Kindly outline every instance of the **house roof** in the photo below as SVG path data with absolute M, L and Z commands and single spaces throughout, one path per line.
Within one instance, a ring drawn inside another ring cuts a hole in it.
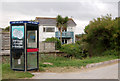
M 41 24 L 39 25 L 52 26 L 56 26 L 56 18 L 43 17 L 36 17 L 35 21 L 39 22 Z M 73 27 L 77 26 L 76 25 L 76 24 L 72 18 L 69 18 L 68 25 L 68 26 Z

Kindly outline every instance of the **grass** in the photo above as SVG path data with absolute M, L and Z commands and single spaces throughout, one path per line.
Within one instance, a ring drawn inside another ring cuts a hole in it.
M 100 56 L 102 57 L 97 57 L 87 58 L 82 60 L 78 59 L 71 59 L 63 57 L 55 57 L 57 58 L 52 57 L 46 58 L 48 59 L 44 58 L 40 63 L 40 67 L 44 67 L 42 68 L 47 67 L 69 67 L 67 66 L 77 67 L 86 66 L 88 64 L 101 62 L 110 60 L 117 59 L 117 57 L 113 56 Z M 45 64 L 42 63 L 44 62 L 48 62 L 53 63 L 53 65 Z
M 43 57 L 42 60 L 39 65 L 40 65 L 39 70 L 41 71 L 45 71 L 44 68 L 46 67 L 50 68 L 48 67 L 70 67 L 68 66 L 73 67 L 78 67 L 78 68 L 82 66 L 86 66 L 88 64 L 101 62 L 110 60 L 117 59 L 117 57 L 113 56 L 104 56 L 100 57 L 96 57 L 88 58 L 82 60 L 78 59 L 71 59 L 63 57 L 55 57 L 57 58 L 53 57 Z M 9 63 L 3 63 L 2 66 L 2 78 L 5 79 L 11 79 L 26 78 L 31 78 L 33 75 L 32 74 L 28 72 L 18 71 L 14 71 L 10 69 L 10 67 Z M 45 64 L 42 63 L 46 62 L 53 63 L 53 65 Z
M 2 79 L 12 79 L 25 78 L 31 78 L 33 75 L 32 74 L 28 72 L 18 71 L 14 71 L 10 69 L 10 65 L 8 64 L 2 64 Z

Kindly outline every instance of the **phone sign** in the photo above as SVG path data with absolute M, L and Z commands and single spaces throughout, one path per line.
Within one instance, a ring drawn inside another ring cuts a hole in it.
M 24 38 L 24 26 L 12 26 L 12 48 L 15 48 L 20 49 L 24 48 L 24 42 L 23 44 L 24 40 L 23 42 Z

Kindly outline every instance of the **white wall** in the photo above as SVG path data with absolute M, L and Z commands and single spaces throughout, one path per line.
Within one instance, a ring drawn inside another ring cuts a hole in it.
M 42 42 L 40 41 L 45 41 L 46 37 L 47 38 L 55 37 L 55 33 L 57 30 L 58 32 L 58 28 L 54 26 L 44 26 L 40 25 L 39 28 L 39 41 Z M 54 27 L 55 28 L 55 32 L 48 32 L 43 32 L 43 27 L 52 27 L 53 28 Z M 75 32 L 75 28 L 76 27 L 69 27 L 68 26 L 67 31 L 71 31 Z M 74 43 L 75 41 L 75 33 L 74 34 Z
M 67 27 L 67 31 L 74 31 L 74 27 Z
M 72 42 L 72 38 L 67 40 L 67 44 L 73 43 Z
M 74 44 L 75 42 L 75 27 L 67 27 L 67 31 L 71 31 L 74 32 Z M 69 38 L 68 43 L 71 43 L 72 39 L 70 39 Z
M 55 32 L 43 32 L 43 27 L 54 27 L 56 31 L 56 29 L 55 26 L 39 26 L 39 41 L 42 42 L 40 41 L 45 41 L 46 37 L 47 38 L 55 37 Z
M 67 31 L 73 31 L 74 33 L 74 44 L 75 42 L 75 28 L 77 27 L 69 27 L 68 26 Z M 70 39 L 69 42 L 71 41 Z

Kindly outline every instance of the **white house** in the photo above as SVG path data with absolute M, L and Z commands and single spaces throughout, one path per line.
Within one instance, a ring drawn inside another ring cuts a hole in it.
M 59 39 L 60 37 L 60 33 L 57 27 L 56 26 L 56 18 L 41 17 L 36 17 L 35 21 L 39 22 L 39 40 L 40 42 L 45 41 L 46 37 L 47 38 L 55 37 Z M 67 29 L 62 33 L 62 42 L 63 44 L 67 43 L 67 44 L 71 43 L 75 43 L 75 32 L 74 34 L 75 30 L 76 24 L 71 17 L 70 19 L 69 17 L 68 25 Z

